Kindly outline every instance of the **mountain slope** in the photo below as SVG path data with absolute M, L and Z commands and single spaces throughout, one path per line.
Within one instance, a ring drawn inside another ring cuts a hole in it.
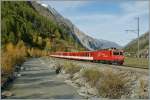
M 145 34 L 141 35 L 139 39 L 140 45 L 140 54 L 144 54 L 148 52 L 149 46 L 149 34 L 147 31 Z M 137 53 L 137 44 L 138 40 L 136 39 L 135 39 L 129 43 L 124 47 L 125 51 L 130 52 Z
M 113 42 L 105 40 L 95 39 L 87 35 L 75 27 L 74 28 L 74 32 L 80 41 L 84 46 L 90 50 L 95 50 L 100 49 L 111 48 L 112 47 L 119 48 L 121 47 L 117 44 Z
M 113 47 L 120 48 L 120 46 L 119 45 L 115 43 L 110 41 L 102 40 L 95 39 L 87 35 L 84 32 L 80 31 L 74 24 L 73 25 L 71 21 L 65 18 L 61 15 L 53 8 L 48 5 L 47 7 L 41 5 L 46 5 L 44 4 L 40 4 L 36 2 L 31 2 L 31 4 L 37 11 L 38 12 L 43 15 L 47 17 L 48 18 L 55 20 L 57 21 L 55 22 L 57 22 L 59 26 L 64 27 L 70 30 L 69 35 L 73 36 L 75 40 L 89 50 L 93 50 L 107 48 Z
M 56 17 L 50 17 L 52 16 L 46 17 L 39 12 L 32 6 L 30 1 L 28 2 L 23 1 L 19 2 L 15 1 L 14 2 L 10 1 L 4 1 L 3 0 L 1 9 L 2 13 L 2 28 L 1 34 L 2 38 L 2 43 L 3 47 L 6 43 L 12 42 L 13 44 L 17 44 L 18 42 L 22 40 L 27 46 L 32 47 L 54 51 L 58 50 L 59 51 L 81 50 L 85 49 L 78 43 L 76 41 L 71 35 L 68 35 L 70 31 L 67 27 L 63 27 L 59 25 L 58 24 L 54 18 Z M 43 8 L 45 9 L 41 11 L 44 12 L 46 12 L 46 16 L 48 16 L 47 12 L 50 10 Z M 43 7 L 39 8 L 42 9 L 42 8 Z

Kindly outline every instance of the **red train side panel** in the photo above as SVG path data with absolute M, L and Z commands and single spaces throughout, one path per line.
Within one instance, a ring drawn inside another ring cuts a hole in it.
M 121 50 L 100 50 L 96 51 L 92 51 L 76 52 L 57 52 L 53 54 L 49 55 L 53 57 L 65 58 L 69 59 L 82 60 L 97 61 L 103 61 L 111 63 L 123 64 L 124 60 L 123 51 Z

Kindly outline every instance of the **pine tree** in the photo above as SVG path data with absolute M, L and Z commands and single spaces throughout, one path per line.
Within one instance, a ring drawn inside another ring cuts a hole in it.
M 60 39 L 61 36 L 57 28 L 55 31 L 56 32 L 54 32 L 57 39 Z
M 8 41 L 13 43 L 17 43 L 16 42 L 15 36 L 13 32 L 10 32 L 9 35 Z

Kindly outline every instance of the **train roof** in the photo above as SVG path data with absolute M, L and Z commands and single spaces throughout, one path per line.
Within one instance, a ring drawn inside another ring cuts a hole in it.
M 95 52 L 107 50 L 110 51 L 114 50 L 112 51 L 119 51 L 123 52 L 123 50 L 119 49 L 115 49 L 109 48 L 107 49 L 103 49 L 90 51 L 83 51 L 71 52 L 55 52 L 58 53 L 77 53 L 90 52 Z

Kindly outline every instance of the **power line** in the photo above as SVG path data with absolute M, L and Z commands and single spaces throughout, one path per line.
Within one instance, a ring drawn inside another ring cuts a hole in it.
M 137 29 L 135 30 L 124 30 L 128 32 L 133 32 L 137 34 L 138 41 L 137 46 L 138 49 L 137 54 L 138 59 L 139 57 L 139 51 L 140 47 L 139 42 L 140 42 L 139 39 L 139 30 L 140 32 L 139 28 L 140 30 L 139 23 L 139 17 L 135 18 L 137 19 Z

